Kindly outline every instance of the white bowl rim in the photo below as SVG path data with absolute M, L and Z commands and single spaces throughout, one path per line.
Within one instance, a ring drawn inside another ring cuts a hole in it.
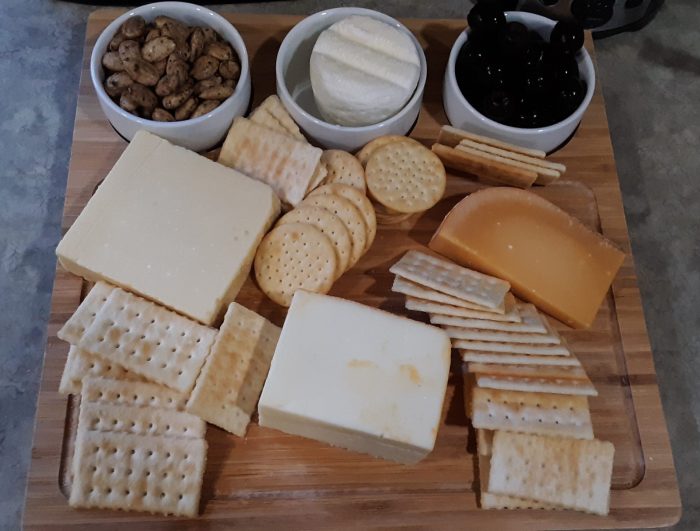
M 173 1 L 167 1 L 147 4 L 130 9 L 110 23 L 100 34 L 93 47 L 90 60 L 90 74 L 93 86 L 101 100 L 115 112 L 123 117 L 145 126 L 156 124 L 164 130 L 176 129 L 202 123 L 213 116 L 224 112 L 226 108 L 234 104 L 235 97 L 243 90 L 243 85 L 249 76 L 249 61 L 247 49 L 245 42 L 234 25 L 221 15 L 202 6 L 185 2 Z M 170 122 L 164 122 L 143 118 L 128 112 L 118 106 L 106 92 L 98 73 L 98 65 L 102 59 L 97 57 L 97 50 L 103 42 L 112 38 L 119 26 L 130 17 L 143 14 L 156 9 L 164 12 L 172 8 L 180 8 L 203 12 L 207 15 L 225 24 L 229 25 L 235 37 L 239 39 L 243 54 L 235 50 L 241 62 L 241 73 L 234 93 L 221 104 L 210 112 L 197 118 Z
M 362 133 L 374 131 L 378 128 L 386 128 L 398 121 L 411 111 L 415 104 L 422 96 L 427 78 L 427 60 L 424 52 L 419 42 L 415 36 L 404 24 L 392 17 L 381 12 L 367 8 L 353 7 L 339 7 L 328 9 L 314 13 L 306 17 L 294 26 L 285 36 L 277 53 L 275 71 L 278 81 L 278 89 L 283 92 L 283 99 L 287 100 L 302 116 L 316 125 L 347 133 Z M 410 99 L 400 110 L 393 115 L 377 123 L 364 126 L 347 126 L 331 123 L 318 118 L 309 113 L 294 101 L 286 85 L 282 71 L 281 58 L 280 52 L 285 45 L 286 38 L 295 31 L 299 31 L 306 28 L 313 20 L 334 13 L 347 13 L 347 16 L 360 15 L 365 15 L 384 22 L 390 20 L 392 24 L 409 35 L 417 49 L 420 63 L 420 73 L 418 83 Z
M 461 103 L 474 113 L 480 122 L 490 127 L 501 131 L 523 135 L 538 135 L 544 133 L 555 132 L 563 127 L 579 120 L 591 102 L 595 89 L 595 70 L 591 58 L 584 46 L 581 50 L 584 64 L 592 73 L 592 77 L 587 84 L 587 90 L 583 101 L 569 116 L 562 120 L 548 126 L 536 128 L 521 128 L 502 124 L 489 118 L 472 106 L 462 93 L 457 83 L 455 69 L 457 55 L 467 40 L 468 28 L 461 32 L 453 44 L 447 64 L 448 74 L 448 79 Z M 518 11 L 505 11 L 506 19 L 511 18 L 517 21 L 537 21 L 544 22 L 553 27 L 556 21 L 534 13 Z

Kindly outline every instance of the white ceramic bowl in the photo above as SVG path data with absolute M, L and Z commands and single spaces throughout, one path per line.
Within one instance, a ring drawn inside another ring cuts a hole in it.
M 468 30 L 461 33 L 452 47 L 445 73 L 443 89 L 443 102 L 447 118 L 453 126 L 471 132 L 484 135 L 525 147 L 550 152 L 559 146 L 573 133 L 590 103 L 595 89 L 595 71 L 589 55 L 584 48 L 576 56 L 580 74 L 587 85 L 587 90 L 583 101 L 576 111 L 564 120 L 550 126 L 537 128 L 520 128 L 504 125 L 490 119 L 480 113 L 466 100 L 458 86 L 455 71 L 456 60 L 459 52 L 468 39 Z M 542 16 L 526 12 L 506 12 L 506 20 L 524 23 L 531 30 L 537 31 L 547 41 L 556 22 Z
M 251 83 L 248 54 L 243 40 L 237 30 L 223 17 L 203 7 L 183 2 L 160 2 L 135 8 L 114 20 L 102 33 L 97 40 L 92 52 L 90 63 L 91 79 L 101 107 L 110 122 L 121 135 L 130 141 L 138 130 L 144 129 L 183 147 L 196 151 L 206 150 L 214 146 L 224 137 L 234 118 L 245 113 L 249 105 L 251 90 Z M 147 22 L 162 14 L 191 25 L 209 26 L 217 32 L 235 49 L 241 64 L 241 74 L 234 94 L 211 112 L 198 118 L 176 122 L 160 122 L 141 118 L 122 109 L 108 96 L 103 87 L 104 75 L 101 59 L 107 48 L 110 41 L 124 21 L 133 16 L 141 15 Z
M 403 135 L 409 132 L 416 120 L 420 111 L 427 73 L 427 66 L 424 52 L 414 35 L 402 24 L 393 18 L 377 11 L 360 8 L 335 8 L 313 14 L 303 20 L 293 27 L 285 37 L 279 49 L 276 61 L 276 71 L 277 93 L 288 112 L 306 134 L 318 143 L 326 147 L 355 151 L 371 140 L 379 136 L 391 134 Z M 316 106 L 311 86 L 309 65 L 312 49 L 320 33 L 336 22 L 353 15 L 369 16 L 396 27 L 410 36 L 416 47 L 420 61 L 420 74 L 417 87 L 409 101 L 399 112 L 383 121 L 369 126 L 353 127 L 332 124 L 323 120 Z

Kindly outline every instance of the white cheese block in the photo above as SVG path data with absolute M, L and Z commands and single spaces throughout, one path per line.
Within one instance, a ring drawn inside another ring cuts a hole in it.
M 353 450 L 404 463 L 416 463 L 432 451 L 440 422 L 450 363 L 450 341 L 442 330 L 351 301 L 297 290 L 292 301 L 259 403 L 259 420 L 261 425 Z
M 335 23 L 319 35 L 312 52 L 310 62 L 310 75 L 312 88 L 318 109 L 327 121 L 345 126 L 361 126 L 375 124 L 397 113 L 409 100 L 416 88 L 420 73 L 420 61 L 416 47 L 409 35 L 390 25 L 367 16 L 352 16 Z
M 57 247 L 59 262 L 69 271 L 92 281 L 105 280 L 148 298 L 205 324 L 214 323 L 226 305 L 234 299 L 248 275 L 258 244 L 279 213 L 281 204 L 270 187 L 142 130 L 134 138 Z

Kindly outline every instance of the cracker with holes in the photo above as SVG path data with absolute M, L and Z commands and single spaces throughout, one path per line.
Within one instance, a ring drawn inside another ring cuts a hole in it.
M 436 204 L 443 196 L 446 184 L 446 175 L 444 166 L 438 157 L 428 149 L 419 144 L 396 142 L 382 147 L 372 154 L 366 165 L 365 177 L 370 197 L 375 201 L 396 212 L 413 214 L 427 210 Z
M 366 243 L 363 251 L 367 252 L 371 246 L 376 236 L 377 222 L 374 208 L 366 195 L 354 187 L 343 184 L 335 183 L 322 186 L 313 192 L 312 195 L 322 194 L 339 196 L 348 200 L 359 210 L 363 217 L 367 231 Z
M 83 380 L 81 394 L 82 400 L 94 402 L 102 402 L 139 407 L 147 406 L 166 409 L 183 410 L 188 396 L 161 385 L 149 382 L 120 380 L 109 378 L 98 378 L 88 377 Z
M 195 517 L 198 512 L 201 489 L 206 461 L 207 442 L 201 438 L 165 437 L 124 433 L 80 430 L 77 437 L 73 465 L 73 481 L 69 501 L 71 507 L 116 509 Z
M 473 387 L 471 397 L 471 417 L 474 428 L 515 431 L 548 435 L 559 435 L 576 438 L 589 439 L 593 437 L 593 432 L 587 398 L 583 396 L 574 396 L 532 392 L 508 391 Z
M 63 394 L 79 394 L 81 391 L 82 383 L 85 378 L 91 378 L 100 377 L 127 380 L 143 381 L 141 377 L 124 369 L 121 365 L 109 361 L 90 353 L 71 344 L 65 366 L 63 371 L 59 388 L 59 392 Z
M 188 392 L 192 388 L 216 335 L 216 331 L 116 287 L 112 292 L 79 342 L 77 346 L 105 359 L 118 364 L 130 371 L 180 392 Z
M 364 167 L 372 155 L 379 149 L 389 144 L 402 143 L 417 145 L 422 145 L 417 141 L 409 137 L 398 135 L 385 135 L 376 138 L 367 143 L 357 154 L 357 158 Z
M 348 185 L 356 188 L 364 194 L 366 192 L 365 175 L 364 168 L 358 159 L 350 153 L 340 150 L 325 150 L 321 157 L 321 161 L 325 163 L 328 172 L 326 178 L 325 184 L 331 184 L 335 183 Z
M 495 329 L 477 328 L 468 328 L 461 326 L 443 326 L 443 328 L 452 339 L 480 342 L 515 343 L 520 344 L 543 345 L 557 345 L 561 344 L 562 340 L 558 333 L 551 326 L 546 319 L 541 319 L 540 321 L 544 327 L 544 332 L 507 331 Z
M 229 307 L 212 350 L 198 379 L 186 407 L 188 411 L 225 430 L 239 436 L 244 436 L 252 414 L 255 410 L 279 337 L 281 329 L 256 313 L 233 302 Z
M 507 293 L 504 298 L 503 303 L 496 308 L 487 308 L 481 305 L 464 300 L 421 285 L 406 279 L 397 275 L 392 286 L 392 291 L 406 295 L 406 308 L 417 311 L 438 313 L 451 316 L 480 318 L 513 322 L 521 322 L 522 320 L 515 306 L 515 300 L 511 293 Z M 468 313 L 462 313 L 459 309 L 472 310 Z M 410 302 L 411 308 L 407 308 Z
M 462 328 L 472 328 L 488 330 L 495 330 L 509 332 L 515 332 L 536 333 L 543 334 L 547 332 L 547 329 L 543 322 L 543 317 L 539 315 L 533 304 L 521 304 L 516 306 L 516 313 L 520 316 L 521 322 L 510 322 L 503 320 L 494 320 L 487 318 L 483 318 L 483 314 L 476 318 L 460 316 L 451 316 L 433 312 L 429 312 L 431 324 L 446 326 L 452 326 Z
M 330 239 L 314 226 L 303 223 L 288 223 L 276 227 L 266 235 L 258 248 L 254 263 L 256 279 L 259 287 L 273 301 L 285 307 L 289 307 L 292 297 L 297 290 L 302 289 L 319 293 L 328 293 L 336 277 L 337 264 L 336 253 Z
M 481 341 L 460 339 L 456 339 L 452 341 L 453 348 L 460 350 L 462 353 L 475 351 L 478 352 L 488 352 L 509 354 L 522 355 L 553 356 L 570 356 L 571 352 L 563 341 L 559 344 L 543 344 L 521 343 L 502 341 Z
M 57 337 L 73 345 L 77 344 L 80 339 L 87 329 L 93 322 L 98 311 L 103 305 L 115 287 L 103 281 L 99 281 L 93 287 L 70 318 L 57 333 Z
M 580 367 L 580 362 L 574 355 L 564 356 L 542 355 L 520 354 L 511 354 L 502 352 L 470 351 L 462 350 L 461 353 L 462 360 L 466 362 L 475 362 L 489 364 L 539 365 L 540 366 L 571 366 Z
M 597 396 L 598 392 L 587 376 L 580 378 L 570 378 L 558 376 L 534 375 L 512 375 L 476 373 L 476 382 L 479 387 L 495 389 L 531 392 L 539 392 L 555 394 Z
M 295 206 L 302 201 L 317 170 L 322 150 L 292 137 L 288 134 L 279 132 L 246 119 L 241 117 L 235 119 L 223 145 L 218 160 L 221 163 L 269 185 L 283 202 Z
M 488 308 L 499 308 L 504 302 L 505 297 L 510 289 L 510 284 L 502 280 L 467 269 L 451 262 L 416 250 L 411 250 L 390 268 L 390 272 L 403 277 L 418 284 L 478 305 Z
M 352 250 L 350 262 L 350 267 L 354 266 L 362 256 L 366 246 L 368 230 L 361 212 L 352 202 L 342 197 L 334 195 L 317 194 L 309 196 L 304 200 L 303 205 L 310 205 L 324 208 L 339 217 L 344 223 L 350 234 L 352 242 Z
M 317 228 L 329 238 L 335 249 L 337 261 L 336 278 L 340 277 L 349 267 L 352 253 L 352 242 L 350 234 L 345 225 L 340 218 L 328 210 L 324 208 L 308 205 L 301 205 L 287 213 L 278 221 L 278 225 L 290 223 L 303 223 L 311 225 Z
M 307 141 L 297 125 L 287 111 L 278 96 L 273 94 L 273 95 L 267 97 L 261 104 L 259 108 L 264 109 L 270 113 L 281 125 L 288 134 L 300 141 L 305 142 Z
M 483 454 L 478 442 L 479 453 L 478 460 L 479 488 L 479 501 L 481 509 L 540 509 L 555 510 L 559 508 L 553 505 L 526 499 L 498 494 L 489 491 L 490 455 L 490 447 L 488 454 Z
M 192 414 L 180 411 L 151 407 L 140 407 L 82 400 L 80 405 L 79 422 L 79 431 L 83 430 L 169 437 L 203 438 L 206 430 L 206 423 L 200 418 Z
M 552 504 L 560 507 L 604 515 L 608 514 L 614 452 L 614 447 L 611 443 L 598 440 L 579 440 L 566 437 L 554 437 L 498 431 L 494 434 L 488 484 L 489 490 L 495 493 Z

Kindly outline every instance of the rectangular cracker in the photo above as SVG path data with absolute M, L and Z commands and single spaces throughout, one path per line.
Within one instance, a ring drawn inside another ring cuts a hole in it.
M 544 318 L 538 313 L 534 305 L 528 304 L 520 304 L 516 306 L 516 311 L 520 316 L 522 322 L 513 322 L 498 320 L 465 318 L 430 312 L 430 321 L 432 324 L 462 328 L 473 329 L 492 330 L 508 332 L 520 332 L 542 334 L 547 333 L 547 328 L 543 322 Z
M 249 118 L 251 121 L 281 133 L 287 134 L 286 130 L 278 120 L 266 109 L 262 107 L 257 107 L 251 114 Z
M 450 338 L 460 340 L 467 340 L 477 342 L 515 343 L 520 344 L 549 345 L 557 345 L 561 344 L 561 338 L 558 333 L 548 322 L 546 318 L 542 318 L 540 322 L 545 326 L 546 333 L 514 332 L 495 330 L 462 328 L 453 326 L 442 326 Z
M 188 396 L 161 385 L 149 382 L 120 380 L 107 378 L 96 378 L 88 377 L 83 380 L 81 394 L 82 400 L 93 402 L 103 402 L 131 406 L 147 406 L 166 409 L 183 410 Z
M 497 430 L 517 431 L 547 435 L 559 435 L 587 439 L 593 438 L 593 432 L 587 398 L 583 396 L 576 396 L 531 392 L 507 391 L 474 387 L 472 391 L 471 404 L 471 417 L 474 428 Z
M 524 154 L 478 142 L 467 138 L 464 138 L 460 140 L 458 145 L 468 147 L 492 154 L 497 155 L 516 161 L 531 165 L 540 168 L 555 170 L 558 174 L 566 173 L 566 165 L 550 161 L 542 158 L 529 156 Z
M 524 170 L 535 172 L 539 178 L 543 176 L 552 182 L 558 179 L 561 175 L 559 171 L 549 168 L 525 162 L 508 157 L 493 153 L 492 151 L 479 149 L 474 147 L 468 143 L 470 141 L 461 141 L 456 149 L 465 153 L 495 162 L 509 165 Z
M 579 440 L 563 437 L 553 437 L 498 431 L 494 434 L 488 486 L 491 492 L 553 504 L 562 507 L 603 515 L 608 515 L 614 451 L 612 443 L 598 440 Z
M 138 407 L 100 402 L 92 402 L 85 400 L 81 400 L 79 419 L 79 430 L 122 433 L 128 433 L 138 435 L 191 438 L 203 438 L 206 430 L 206 422 L 194 415 L 176 410 L 150 407 Z
M 320 160 L 322 150 L 292 137 L 285 133 L 278 132 L 244 118 L 240 117 L 235 119 L 221 150 L 218 161 L 270 186 L 282 201 L 293 206 L 298 205 L 304 197 Z
M 83 378 L 91 377 L 101 377 L 125 380 L 143 381 L 141 377 L 128 371 L 118 364 L 104 359 L 79 348 L 71 344 L 69 351 L 67 361 L 63 371 L 59 388 L 59 392 L 63 394 L 79 394 L 81 391 Z
M 428 313 L 432 316 L 439 316 L 439 318 L 458 318 L 470 320 L 477 320 L 501 323 L 516 323 L 521 322 L 522 318 L 514 308 L 506 310 L 504 314 L 469 309 L 430 301 L 406 295 L 405 308 Z M 506 295 L 506 300 L 508 299 L 510 295 Z
M 269 112 L 281 125 L 288 134 L 300 141 L 307 142 L 306 138 L 304 137 L 295 121 L 291 117 L 282 103 L 278 96 L 273 94 L 265 99 L 260 106 Z
M 207 444 L 204 439 L 176 438 L 81 430 L 78 434 L 74 456 L 73 481 L 69 502 L 72 507 L 117 509 L 195 517 L 198 513 L 202 481 L 205 468 Z
M 103 281 L 99 281 L 93 287 L 70 318 L 66 322 L 63 326 L 57 333 L 57 337 L 73 345 L 77 344 L 82 336 L 92 323 L 98 311 L 103 305 L 115 287 Z
M 215 343 L 198 379 L 186 407 L 188 411 L 238 436 L 244 436 L 251 416 L 254 411 L 269 369 L 281 329 L 254 312 L 236 303 L 232 303 L 228 309 Z
M 489 137 L 461 130 L 448 125 L 443 125 L 438 136 L 437 142 L 452 147 L 457 146 L 462 140 L 467 139 L 475 141 L 479 143 L 501 148 L 512 152 L 519 153 L 540 159 L 544 159 L 547 155 L 544 151 L 526 148 L 494 139 Z
M 311 180 L 307 189 L 307 194 L 322 184 L 326 178 L 328 173 L 327 166 L 323 161 L 319 161 L 313 176 L 312 176 Z
M 555 510 L 559 508 L 556 506 L 531 500 L 498 494 L 489 491 L 490 456 L 490 454 L 484 455 L 480 453 L 478 457 L 478 469 L 480 486 L 479 501 L 482 509 L 538 509 Z
M 509 164 L 496 161 L 487 158 L 475 150 L 474 154 L 440 144 L 433 144 L 431 149 L 440 159 L 446 167 L 461 172 L 465 172 L 477 177 L 480 182 L 491 184 L 503 184 L 523 188 L 528 188 L 537 180 L 538 172 L 519 168 Z
M 428 303 L 439 304 L 442 311 L 437 311 L 438 307 L 436 306 L 436 313 L 443 313 L 448 315 L 452 315 L 456 308 L 478 312 L 479 315 L 485 314 L 492 315 L 490 314 L 504 315 L 509 313 L 508 310 L 514 311 L 515 301 L 510 293 L 505 296 L 503 305 L 493 309 L 463 300 L 420 285 L 410 281 L 400 276 L 396 276 L 392 287 L 392 291 L 405 294 L 407 301 L 410 300 L 414 303 Z M 420 309 L 416 311 L 432 311 Z M 512 315 L 511 318 L 520 317 Z
M 216 331 L 116 287 L 111 293 L 77 346 L 110 361 L 115 362 L 132 372 L 181 392 L 190 392 L 214 340 Z
M 500 352 L 472 351 L 463 350 L 461 352 L 462 360 L 466 362 L 477 362 L 491 364 L 539 365 L 540 366 L 581 366 L 579 360 L 574 356 L 557 356 L 549 355 L 543 356 L 523 354 L 511 354 Z
M 479 456 L 491 456 L 491 448 L 494 434 L 494 430 L 476 429 L 477 452 Z
M 598 392 L 589 379 L 579 380 L 553 378 L 514 376 L 502 376 L 484 375 L 476 374 L 476 382 L 479 387 L 495 389 L 531 392 L 539 392 L 556 394 L 597 396 Z
M 588 377 L 584 369 L 580 365 L 568 366 L 525 364 L 500 364 L 471 362 L 466 365 L 470 373 L 487 376 L 518 377 L 530 377 L 557 378 L 565 380 L 572 380 L 589 381 Z
M 509 354 L 550 356 L 569 356 L 571 352 L 564 342 L 557 345 L 553 345 L 525 343 L 500 342 L 454 339 L 452 343 L 453 348 L 461 350 L 463 355 L 466 351 L 487 352 L 491 352 Z
M 510 289 L 510 284 L 502 280 L 467 269 L 451 262 L 416 250 L 410 250 L 401 259 L 390 268 L 391 272 L 414 282 L 452 296 L 489 308 L 496 309 L 504 303 L 505 296 Z

